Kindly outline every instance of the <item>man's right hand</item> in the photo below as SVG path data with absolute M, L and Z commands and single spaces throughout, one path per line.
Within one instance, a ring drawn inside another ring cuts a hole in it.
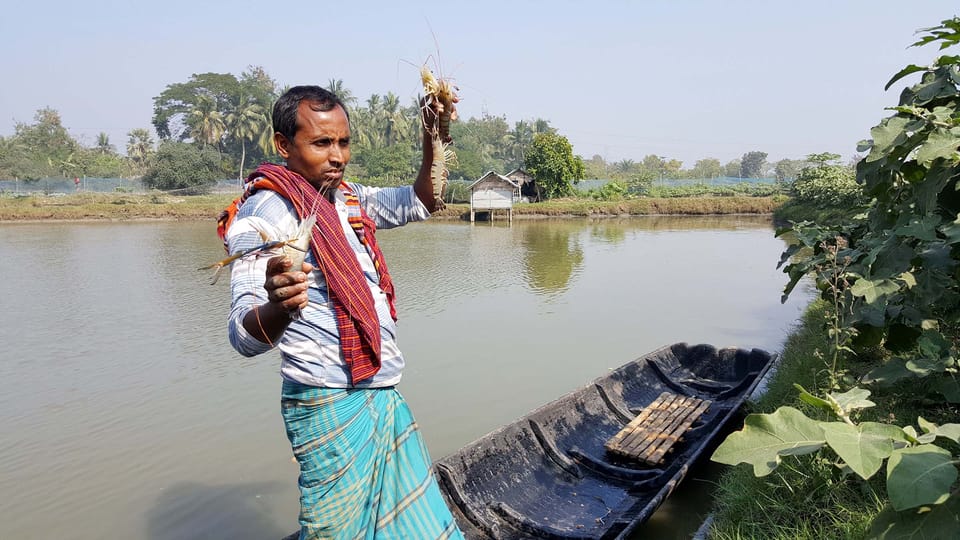
M 280 255 L 270 258 L 267 263 L 266 276 L 264 287 L 267 293 L 268 301 L 289 314 L 306 307 L 308 303 L 307 285 L 307 274 L 315 269 L 308 263 L 304 262 L 301 269 L 297 271 L 291 271 L 292 261 L 286 256 Z

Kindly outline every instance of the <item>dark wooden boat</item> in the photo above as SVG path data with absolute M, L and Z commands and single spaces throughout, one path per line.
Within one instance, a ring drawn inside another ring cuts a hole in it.
M 623 538 L 650 517 L 684 477 L 691 466 L 718 445 L 741 406 L 771 366 L 775 357 L 766 352 L 680 343 L 660 349 L 631 362 L 485 436 L 435 463 L 435 470 L 444 495 L 466 537 L 482 539 L 555 538 L 601 539 Z

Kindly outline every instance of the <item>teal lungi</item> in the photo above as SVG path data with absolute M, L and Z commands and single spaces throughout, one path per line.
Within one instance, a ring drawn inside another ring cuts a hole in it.
M 404 399 L 395 388 L 371 389 L 337 389 L 313 387 L 285 381 L 282 390 L 282 414 L 294 454 L 300 465 L 300 540 L 324 538 L 405 539 L 463 539 L 462 534 L 445 503 L 431 469 L 431 461 L 416 424 Z

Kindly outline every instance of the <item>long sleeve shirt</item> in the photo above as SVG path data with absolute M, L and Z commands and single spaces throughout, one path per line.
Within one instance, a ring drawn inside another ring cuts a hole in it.
M 350 372 L 342 356 L 335 313 L 322 272 L 311 250 L 305 258 L 316 269 L 307 276 L 309 303 L 298 318 L 292 321 L 279 341 L 273 344 L 281 351 L 281 376 L 288 380 L 311 386 L 338 388 L 351 387 Z M 285 198 L 270 190 L 263 189 L 250 196 L 241 206 L 226 238 L 230 254 L 260 245 L 264 242 L 261 233 L 266 233 L 271 241 L 287 239 L 296 235 L 299 222 L 295 209 Z M 355 386 L 367 388 L 392 386 L 400 381 L 405 359 L 397 345 L 396 323 L 391 317 L 386 295 L 380 288 L 378 275 L 367 249 L 356 236 L 347 219 L 347 207 L 342 193 L 337 189 L 334 203 L 347 239 L 356 254 L 374 299 L 382 337 L 381 366 L 377 374 Z M 254 356 L 270 350 L 272 345 L 260 341 L 245 329 L 242 322 L 246 314 L 254 307 L 267 301 L 265 288 L 266 261 L 276 253 L 262 253 L 248 256 L 234 261 L 231 268 L 231 289 L 232 305 L 228 323 L 229 338 L 233 347 L 243 356 Z M 392 188 L 373 188 L 351 183 L 350 186 L 357 195 L 361 206 L 380 230 L 427 219 L 430 213 L 418 198 L 411 186 Z

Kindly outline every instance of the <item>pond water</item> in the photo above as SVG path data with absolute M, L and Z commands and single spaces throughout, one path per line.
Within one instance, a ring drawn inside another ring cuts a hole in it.
M 279 358 L 275 352 L 251 359 L 238 356 L 227 343 L 228 279 L 209 285 L 209 275 L 196 268 L 224 257 L 212 223 L 185 222 L 8 223 L 0 225 L 0 261 L 6 309 L 0 310 L 0 339 L 4 344 L 0 375 L 0 538 L 271 539 L 295 530 L 298 508 L 297 473 L 279 414 Z M 787 277 L 775 267 L 784 246 L 766 217 L 728 216 L 724 217 L 656 217 L 597 220 L 529 220 L 487 223 L 429 222 L 378 233 L 398 290 L 400 344 L 409 364 L 400 387 L 415 413 L 433 458 L 440 457 L 628 361 L 664 345 L 680 341 L 777 350 L 812 296 L 801 289 L 784 305 L 779 298 Z M 692 477 L 649 523 L 646 536 L 687 539 L 705 513 L 706 485 Z

